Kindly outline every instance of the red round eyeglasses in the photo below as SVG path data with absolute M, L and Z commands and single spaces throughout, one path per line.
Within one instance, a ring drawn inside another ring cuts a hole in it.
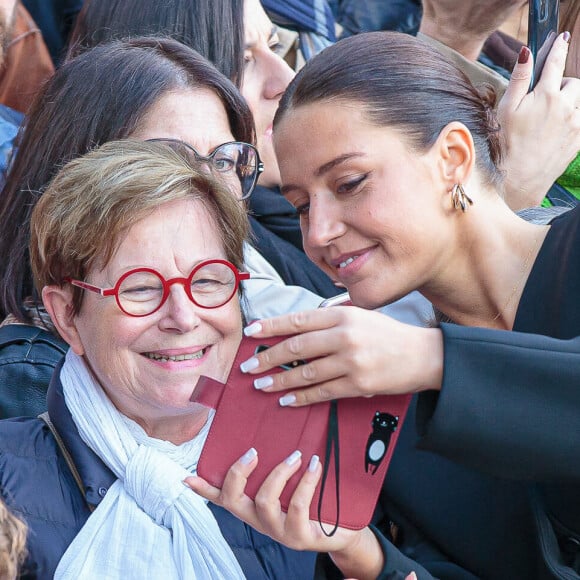
M 132 317 L 142 317 L 152 314 L 161 308 L 167 299 L 173 284 L 181 284 L 190 300 L 197 306 L 207 309 L 219 308 L 231 300 L 236 293 L 241 282 L 250 278 L 250 273 L 240 271 L 229 261 L 219 259 L 203 261 L 195 266 L 188 277 L 178 277 L 167 280 L 156 270 L 149 268 L 137 268 L 124 273 L 117 281 L 113 288 L 101 288 L 83 281 L 66 278 L 65 281 L 77 287 L 106 296 L 114 296 L 121 311 Z

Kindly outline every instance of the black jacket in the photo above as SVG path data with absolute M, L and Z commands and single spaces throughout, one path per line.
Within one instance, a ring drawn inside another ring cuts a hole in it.
M 34 326 L 15 324 L 8 324 L 0 328 L 0 419 L 21 416 L 30 416 L 35 417 L 46 410 L 46 393 L 50 379 L 56 366 L 68 349 L 68 345 L 47 331 Z
M 580 292 L 580 207 L 554 220 L 530 274 L 519 304 L 513 332 L 502 332 L 443 324 L 445 358 L 443 384 L 440 394 L 430 392 L 420 395 L 418 419 L 422 449 L 435 452 L 461 464 L 491 475 L 521 482 L 534 510 L 536 553 L 543 561 L 539 568 L 545 577 L 576 578 L 580 577 L 580 502 L 578 498 L 580 479 L 580 310 L 578 303 Z M 543 577 L 539 571 L 535 577 Z

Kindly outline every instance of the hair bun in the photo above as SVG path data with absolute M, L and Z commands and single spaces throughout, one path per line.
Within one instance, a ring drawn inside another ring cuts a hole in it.
M 497 94 L 492 85 L 485 84 L 480 86 L 476 89 L 479 96 L 482 108 L 483 124 L 486 130 L 490 155 L 495 164 L 499 165 L 502 149 L 500 135 L 500 125 L 496 110 L 496 106 L 498 102 Z

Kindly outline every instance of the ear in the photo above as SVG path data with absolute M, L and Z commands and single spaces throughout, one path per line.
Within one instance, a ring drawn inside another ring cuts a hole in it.
M 43 288 L 42 293 L 42 297 L 44 305 L 52 321 L 60 335 L 70 346 L 76 354 L 81 356 L 85 353 L 75 322 L 75 317 L 73 313 L 73 296 L 70 288 L 51 285 Z
M 469 179 L 475 166 L 475 148 L 472 136 L 467 127 L 461 123 L 457 122 L 451 122 L 442 129 L 433 147 L 438 155 L 439 159 L 440 176 L 445 185 L 446 191 L 448 191 L 456 184 L 465 184 Z

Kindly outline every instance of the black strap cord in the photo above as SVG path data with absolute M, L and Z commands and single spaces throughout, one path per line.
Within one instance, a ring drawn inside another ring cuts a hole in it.
M 328 537 L 334 536 L 339 526 L 340 505 L 339 486 L 339 475 L 340 471 L 339 458 L 340 457 L 339 446 L 338 413 L 337 404 L 337 400 L 331 400 L 329 410 L 329 419 L 326 446 L 320 493 L 318 503 L 318 519 L 322 532 Z M 336 504 L 336 520 L 333 528 L 329 533 L 325 530 L 321 519 L 322 505 L 330 463 L 333 455 L 334 457 L 335 484 Z

